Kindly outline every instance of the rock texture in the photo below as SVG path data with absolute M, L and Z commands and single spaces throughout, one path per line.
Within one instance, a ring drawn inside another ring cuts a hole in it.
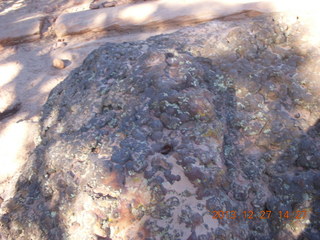
M 41 17 L 36 17 L 25 20 L 13 22 L 8 23 L 7 21 L 3 20 L 0 24 L 0 46 L 4 45 L 3 46 L 15 44 L 21 42 L 27 42 L 34 41 L 40 39 L 40 38 Z
M 55 58 L 54 60 L 53 58 L 52 66 L 58 69 L 62 69 L 65 68 L 65 64 L 63 60 L 61 59 Z
M 96 9 L 103 8 L 114 7 L 120 5 L 134 3 L 138 3 L 146 1 L 155 1 L 153 0 L 119 0 L 115 1 L 97 0 L 93 0 L 90 5 L 90 9 Z
M 169 29 L 178 26 L 189 26 L 193 24 L 206 22 L 211 20 L 245 11 L 266 12 L 274 11 L 272 4 L 267 1 L 249 3 L 236 0 L 225 3 L 224 1 L 218 2 L 215 0 L 203 0 L 193 1 L 177 0 L 173 1 L 169 0 L 143 1 L 137 0 L 138 4 L 119 4 L 123 1 L 117 1 L 117 7 L 97 9 L 93 11 L 91 10 L 61 14 L 54 23 L 55 34 L 60 38 L 69 35 L 75 35 L 87 33 L 104 33 L 108 34 L 116 31 L 120 32 L 151 31 L 158 29 Z M 101 4 L 99 0 L 90 7 L 100 8 Z M 124 0 L 123 3 L 129 2 Z
M 4 213 L 1 219 L 1 236 L 6 239 L 182 239 L 319 239 L 320 187 L 320 121 L 319 86 L 317 79 L 320 69 L 316 64 L 306 64 L 319 60 L 319 53 L 307 45 L 301 44 L 302 31 L 298 21 L 287 27 L 280 16 L 268 15 L 249 20 L 221 22 L 217 21 L 182 30 L 174 34 L 157 36 L 141 42 L 116 44 L 108 43 L 91 53 L 85 60 L 82 66 L 76 69 L 52 91 L 44 107 L 41 122 L 41 142 L 30 158 L 18 182 L 15 197 L 2 205 Z

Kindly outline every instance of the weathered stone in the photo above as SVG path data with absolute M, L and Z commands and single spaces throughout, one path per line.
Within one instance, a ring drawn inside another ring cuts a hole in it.
M 63 60 L 55 58 L 52 63 L 53 67 L 58 68 L 56 69 L 61 69 L 65 68 L 65 64 Z
M 97 222 L 98 223 L 94 224 L 93 229 L 93 233 L 98 236 L 104 238 L 108 237 L 107 236 L 107 232 L 101 228 L 100 224 Z
M 113 8 L 97 9 L 104 6 L 101 2 L 91 4 L 90 7 L 98 10 L 61 14 L 58 18 L 55 24 L 56 35 L 59 37 L 72 34 L 77 34 L 90 31 L 97 32 L 111 29 L 117 26 L 122 29 L 131 29 L 137 26 L 151 28 L 156 25 L 168 23 L 182 23 L 184 24 L 198 22 L 202 22 L 243 11 L 248 9 L 248 5 L 239 3 L 235 3 L 232 5 L 224 4 L 214 5 L 215 1 L 211 0 L 202 0 L 197 2 L 197 6 L 195 9 L 192 2 L 188 2 L 181 0 L 179 0 L 174 3 L 171 1 L 165 0 L 153 1 L 130 6 L 120 6 Z M 263 3 L 257 4 L 251 4 L 250 8 L 258 10 L 264 9 L 265 11 L 270 10 L 269 3 Z M 194 8 L 192 12 L 189 11 L 190 8 Z M 139 11 L 139 16 L 135 15 Z
M 297 40 L 302 39 L 299 22 L 293 23 L 289 37 L 287 28 L 282 28 L 282 17 L 276 14 L 238 21 L 215 21 L 168 35 L 155 36 L 145 41 L 130 43 L 107 43 L 91 53 L 80 66 L 52 91 L 44 107 L 40 123 L 42 140 L 25 167 L 19 179 L 14 197 L 1 205 L 6 213 L 1 219 L 0 230 L 5 239 L 66 239 L 66 232 L 73 238 L 91 239 L 94 235 L 101 238 L 118 239 L 121 233 L 127 239 L 284 239 L 289 232 L 286 219 L 279 219 L 278 211 L 293 213 L 304 209 L 308 212 L 307 227 L 302 230 L 302 225 L 296 224 L 288 238 L 293 240 L 295 236 L 310 238 L 319 235 L 320 223 L 316 215 L 319 210 L 319 182 L 320 116 L 319 93 L 310 87 L 305 76 L 316 79 L 320 73 L 315 67 L 311 70 L 301 64 L 320 57 L 318 51 L 309 51 L 307 56 L 296 50 L 299 46 Z M 257 217 L 264 211 L 273 211 L 270 220 Z M 232 211 L 237 213 L 236 219 L 231 218 Z M 256 217 L 251 220 L 250 211 L 254 212 Z M 294 117 L 297 112 L 301 113 L 301 118 Z
M 34 41 L 40 39 L 40 31 L 41 17 L 33 17 L 35 18 L 31 18 L 21 21 L 12 21 L 14 22 L 2 21 L 0 24 L 0 46 L 3 45 L 12 45 L 17 43 L 22 42 Z

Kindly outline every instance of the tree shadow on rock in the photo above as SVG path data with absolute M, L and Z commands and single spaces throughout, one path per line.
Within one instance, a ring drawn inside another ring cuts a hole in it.
M 116 234 L 114 228 L 131 230 L 123 235 L 129 238 L 135 234 L 142 239 L 161 236 L 167 239 L 282 239 L 284 234 L 294 239 L 296 232 L 290 234 L 276 213 L 299 211 L 302 206 L 312 209 L 307 228 L 302 230 L 301 238 L 316 239 L 318 223 L 316 216 L 319 192 L 318 180 L 319 176 L 319 123 L 304 133 L 306 116 L 301 113 L 301 119 L 295 117 L 296 111 L 313 108 L 312 117 L 317 117 L 317 99 L 309 94 L 301 79 L 299 67 L 308 57 L 300 55 L 293 46 L 296 42 L 295 35 L 281 28 L 280 20 L 269 15 L 237 22 L 213 22 L 167 35 L 153 37 L 143 42 L 115 44 L 108 43 L 90 54 L 79 68 L 75 70 L 51 92 L 42 114 L 41 129 L 42 142 L 38 147 L 19 180 L 15 197 L 8 204 L 8 212 L 1 220 L 8 238 L 25 239 L 33 234 L 36 239 L 64 239 L 71 232 L 98 236 L 107 239 Z M 263 217 L 267 211 L 272 211 L 272 218 Z M 215 212 L 225 213 L 213 219 Z

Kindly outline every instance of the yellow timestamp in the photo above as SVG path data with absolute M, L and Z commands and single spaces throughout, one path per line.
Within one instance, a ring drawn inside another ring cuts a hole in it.
M 247 210 L 249 211 L 240 211 L 242 212 L 234 211 L 212 211 L 212 218 L 215 219 L 239 219 L 239 218 L 251 220 L 256 219 L 269 219 L 272 217 L 278 217 L 281 219 L 304 219 L 308 216 L 308 211 L 306 210 L 299 210 L 290 212 L 288 211 L 272 211 L 264 210 L 256 212 L 251 210 Z

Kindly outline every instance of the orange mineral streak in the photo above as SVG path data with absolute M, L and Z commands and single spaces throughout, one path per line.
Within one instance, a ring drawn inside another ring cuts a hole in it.
M 132 208 L 138 208 L 140 207 L 149 205 L 151 200 L 151 196 L 150 191 L 147 186 L 147 184 L 142 175 L 141 176 L 137 176 L 128 178 L 126 182 L 126 187 L 123 195 L 122 196 L 123 199 L 130 202 Z
M 119 213 L 120 217 L 116 224 L 119 228 L 120 229 L 124 229 L 128 227 L 135 219 L 130 209 L 131 209 L 131 205 L 129 201 L 127 200 L 121 200 L 119 204 Z
M 121 236 L 125 239 L 129 239 L 138 232 L 145 237 L 147 234 L 143 227 L 144 218 L 140 219 L 134 214 L 134 210 L 141 208 L 146 209 L 150 203 L 151 199 L 150 191 L 148 189 L 147 184 L 142 175 L 138 175 L 131 177 L 127 177 L 125 186 L 122 191 L 118 199 L 118 211 L 119 217 L 115 219 L 110 219 L 110 227 L 115 231 L 114 233 L 119 237 Z
M 120 178 L 118 174 L 115 172 L 111 172 L 109 175 L 102 180 L 102 183 L 111 187 L 111 188 L 119 190 L 119 189 L 123 187 L 123 183 L 122 183 Z

